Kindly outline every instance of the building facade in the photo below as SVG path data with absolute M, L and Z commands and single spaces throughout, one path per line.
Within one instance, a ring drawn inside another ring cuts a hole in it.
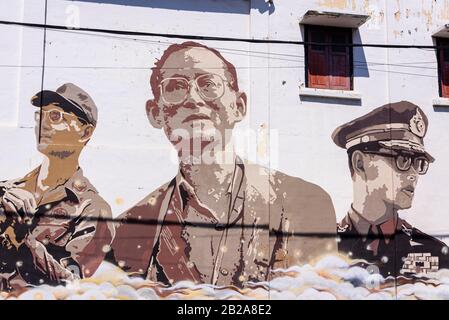
M 65 83 L 73 83 L 87 91 L 96 103 L 98 110 L 97 129 L 79 160 L 84 172 L 112 209 L 112 216 L 117 217 L 177 174 L 178 166 L 176 155 L 162 132 L 149 126 L 145 110 L 146 101 L 154 97 L 150 85 L 151 69 L 169 45 L 186 41 L 186 36 L 196 36 L 195 41 L 217 50 L 236 67 L 240 89 L 247 93 L 247 116 L 236 128 L 234 134 L 238 151 L 241 156 L 268 168 L 275 169 L 321 186 L 329 194 L 335 209 L 337 223 L 346 215 L 353 198 L 353 186 L 346 152 L 333 143 L 331 136 L 335 128 L 385 104 L 406 101 L 418 105 L 429 119 L 425 147 L 436 160 L 419 180 L 411 208 L 399 212 L 412 225 L 449 244 L 449 200 L 445 186 L 449 175 L 448 124 L 449 118 L 449 49 L 435 48 L 449 43 L 449 1 L 381 0 L 201 0 L 148 1 L 90 0 L 75 1 L 55 0 L 0 0 L 0 20 L 36 24 L 32 26 L 0 24 L 0 70 L 2 106 L 0 110 L 0 133 L 2 140 L 0 180 L 17 178 L 34 169 L 42 160 L 36 149 L 34 107 L 29 100 L 42 89 L 54 90 Z M 133 34 L 83 30 L 79 28 L 137 32 Z M 50 26 L 68 27 L 62 30 Z M 200 37 L 214 37 L 210 41 Z M 267 40 L 255 42 L 250 39 Z

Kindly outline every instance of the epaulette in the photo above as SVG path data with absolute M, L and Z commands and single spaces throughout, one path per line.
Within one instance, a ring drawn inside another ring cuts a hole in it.
M 402 223 L 401 226 L 401 231 L 405 233 L 406 235 L 410 237 L 412 236 L 412 232 L 413 230 L 411 226 L 405 223 Z
M 342 226 L 343 225 L 337 224 L 337 232 L 340 233 L 346 232 L 349 227 L 349 224 L 346 224 Z

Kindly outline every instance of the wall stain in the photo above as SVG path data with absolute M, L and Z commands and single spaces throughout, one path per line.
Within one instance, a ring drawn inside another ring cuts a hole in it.
M 363 3 L 364 10 L 365 12 L 369 11 L 370 3 L 370 1 L 368 0 L 364 0 L 364 5 Z
M 423 8 L 422 11 L 423 19 L 424 17 L 427 28 L 427 31 L 429 31 L 432 24 L 433 18 L 432 10 L 427 10 Z
M 404 32 L 403 30 L 399 31 L 400 30 L 394 30 L 393 33 L 395 37 L 395 38 L 402 37 Z
M 442 20 L 449 20 L 449 2 L 448 0 L 444 0 L 444 4 L 443 4 L 441 9 L 438 15 L 438 18 Z
M 383 11 L 380 11 L 379 14 L 379 19 L 382 24 L 384 19 L 384 15 L 385 15 Z
M 124 199 L 122 197 L 118 197 L 115 199 L 115 203 L 118 205 L 122 205 L 124 203 Z
M 416 25 L 424 25 L 427 32 L 432 31 L 437 27 L 449 22 L 449 0 L 422 0 L 412 6 L 411 1 L 407 0 L 396 0 L 396 2 L 391 4 L 390 8 L 391 8 L 392 15 L 389 19 L 394 19 L 396 23 L 404 24 L 403 19 L 410 19 L 410 22 L 403 26 L 405 33 L 413 33 L 413 31 L 417 31 Z M 399 31 L 393 31 L 396 37 L 402 36 L 404 33 L 398 30 Z M 365 0 L 364 5 L 366 10 L 367 1 Z
M 364 0 L 363 5 L 362 12 L 370 16 L 370 19 L 368 20 L 366 26 L 367 24 L 368 29 L 379 29 L 381 24 L 383 24 L 385 16 L 384 10 L 383 8 L 384 6 L 379 4 L 379 1 L 368 0 Z
M 349 1 L 347 0 L 319 0 L 317 5 L 328 8 L 332 8 L 345 9 L 349 7 Z M 352 1 L 352 5 L 354 8 L 354 1 L 350 0 Z

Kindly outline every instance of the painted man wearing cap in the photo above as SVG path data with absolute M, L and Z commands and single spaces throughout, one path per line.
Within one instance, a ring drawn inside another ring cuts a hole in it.
M 97 109 L 94 102 L 88 94 L 73 84 L 65 84 L 55 91 L 42 91 L 32 98 L 32 104 L 40 109 L 35 112 L 36 124 L 37 150 L 44 155 L 42 164 L 23 178 L 0 183 L 0 273 L 2 280 L 2 289 L 5 290 L 28 284 L 59 284 L 65 281 L 92 275 L 104 257 L 104 247 L 110 245 L 114 230 L 110 221 L 112 217 L 109 205 L 99 196 L 97 191 L 84 176 L 78 161 L 81 152 L 91 137 L 97 123 Z
M 425 150 L 423 139 L 427 132 L 428 120 L 422 109 L 406 100 L 381 106 L 361 117 L 342 125 L 335 130 L 332 136 L 334 143 L 347 150 L 350 170 L 353 182 L 353 202 L 348 213 L 337 226 L 339 238 L 339 250 L 355 259 L 363 259 L 371 263 L 370 268 L 379 272 L 385 276 L 394 276 L 419 274 L 432 272 L 449 266 L 448 247 L 444 243 L 412 226 L 398 216 L 398 211 L 411 208 L 419 177 L 427 172 L 429 165 L 435 159 Z
M 117 263 L 131 273 L 169 284 L 183 280 L 220 285 L 244 286 L 247 281 L 262 281 L 268 279 L 271 268 L 289 266 L 310 261 L 315 257 L 336 250 L 335 213 L 329 195 L 317 185 L 242 160 L 234 152 L 231 141 L 219 141 L 246 115 L 246 94 L 239 90 L 235 67 L 222 56 L 218 51 L 193 42 L 171 45 L 156 64 L 151 77 L 151 85 L 154 96 L 147 104 L 147 115 L 153 127 L 163 130 L 178 152 L 179 162 L 179 173 L 174 179 L 156 190 L 136 205 L 120 216 L 122 221 L 112 245 Z M 199 151 L 199 158 L 195 158 L 195 151 Z

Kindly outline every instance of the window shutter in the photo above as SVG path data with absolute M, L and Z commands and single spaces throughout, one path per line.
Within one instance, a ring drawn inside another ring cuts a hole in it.
M 449 46 L 448 48 L 444 48 L 440 49 L 440 57 L 441 77 L 441 82 L 442 96 L 445 97 L 449 98 Z M 445 42 L 441 42 L 441 45 L 449 45 L 449 41 L 443 41 Z
M 346 90 L 351 90 L 352 76 L 352 47 L 345 46 L 352 43 L 352 30 L 343 28 L 333 28 L 317 26 L 308 26 L 307 37 L 308 35 L 308 41 L 316 44 L 311 44 L 307 46 L 307 86 L 311 88 Z M 330 43 L 337 44 L 343 44 L 334 46 L 324 45 L 320 45 L 320 43 L 326 44 Z
M 333 89 L 350 90 L 350 57 L 351 57 L 350 53 L 351 47 L 347 46 L 329 46 L 329 50 L 330 68 L 329 72 L 330 80 L 330 87 Z M 349 37 L 348 32 L 333 32 L 330 36 L 330 43 L 337 43 L 346 44 L 350 43 L 348 37 Z
M 328 65 L 328 56 L 326 46 L 316 45 L 308 45 L 308 86 L 314 88 L 329 88 Z M 317 30 L 311 30 L 309 34 L 310 42 L 322 43 L 326 43 L 326 35 L 324 32 Z

